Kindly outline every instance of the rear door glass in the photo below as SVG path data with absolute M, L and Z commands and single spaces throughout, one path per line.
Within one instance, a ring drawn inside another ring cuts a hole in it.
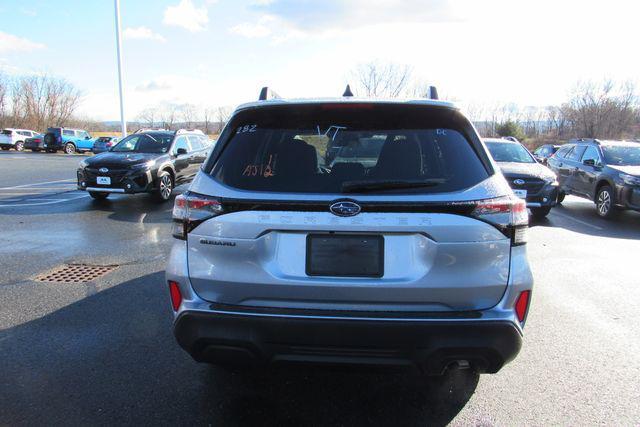
M 581 157 L 584 152 L 586 148 L 585 146 L 577 146 L 565 157 L 569 160 L 579 162 Z
M 475 185 L 490 176 L 468 137 L 472 130 L 468 122 L 456 112 L 439 108 L 418 106 L 357 104 L 322 104 L 291 107 L 268 107 L 237 114 L 230 126 L 232 130 L 223 144 L 223 150 L 212 170 L 211 174 L 224 184 L 241 189 L 259 191 L 285 192 L 340 193 L 354 183 L 399 182 L 421 183 L 428 182 L 434 184 L 420 188 L 384 190 L 403 193 L 456 191 Z

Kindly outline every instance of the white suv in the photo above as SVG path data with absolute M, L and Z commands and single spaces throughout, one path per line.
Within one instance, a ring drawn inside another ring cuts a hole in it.
M 440 374 L 450 367 L 468 367 L 480 372 L 495 373 L 519 352 L 533 284 L 526 252 L 527 211 L 524 201 L 515 197 L 469 120 L 452 104 L 435 100 L 377 100 L 346 97 L 320 100 L 265 100 L 239 106 L 187 192 L 176 198 L 173 214 L 175 243 L 165 273 L 175 317 L 174 330 L 178 343 L 198 361 L 225 364 L 262 365 L 295 362 L 414 366 L 429 374 Z
M 8 128 L 1 131 L 0 136 L 0 147 L 4 150 L 8 150 L 13 148 L 17 151 L 23 151 L 24 147 L 25 139 L 33 137 L 39 134 L 33 130 L 20 129 Z

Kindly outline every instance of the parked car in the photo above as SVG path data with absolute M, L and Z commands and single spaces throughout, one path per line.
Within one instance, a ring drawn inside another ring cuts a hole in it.
M 596 211 L 599 216 L 605 218 L 612 218 L 620 209 L 630 209 L 640 211 L 640 143 L 619 141 L 602 141 L 594 139 L 575 140 L 559 149 L 557 153 L 549 159 L 549 167 L 557 174 L 560 185 L 560 202 L 564 199 L 565 194 L 571 194 L 592 200 L 596 205 Z
M 96 139 L 92 148 L 92 153 L 96 154 L 107 151 L 112 147 L 117 144 L 120 138 L 111 136 L 103 136 Z
M 80 190 L 86 190 L 94 199 L 105 199 L 112 193 L 132 194 L 145 192 L 154 194 L 160 201 L 166 201 L 172 196 L 174 186 L 190 181 L 195 175 L 208 154 L 208 148 L 205 144 L 206 137 L 199 131 L 184 131 L 152 131 L 132 134 L 121 140 L 107 152 L 100 153 L 93 157 L 82 160 L 77 171 L 77 185 Z
M 554 173 L 548 168 L 537 162 L 533 155 L 520 143 L 505 139 L 488 139 L 483 139 L 493 158 L 498 164 L 504 176 L 513 190 L 515 195 L 526 200 L 526 204 L 535 218 L 543 218 L 548 215 L 552 207 L 556 205 L 558 194 L 558 182 Z
M 175 242 L 165 271 L 174 317 L 173 331 L 180 346 L 199 362 L 261 366 L 270 363 L 302 362 L 414 366 L 429 374 L 441 374 L 451 367 L 467 367 L 480 372 L 496 372 L 519 353 L 533 282 L 525 247 L 528 217 L 524 201 L 515 197 L 468 119 L 451 103 L 435 100 L 356 100 L 349 97 L 318 100 L 276 100 L 261 100 L 238 107 L 187 192 L 176 197 L 173 214 Z M 327 165 L 324 155 L 330 140 L 324 132 L 332 126 L 341 126 L 334 140 L 364 151 Z M 376 162 L 370 162 L 371 144 L 377 144 Z
M 23 151 L 24 145 L 26 139 L 37 135 L 37 132 L 30 130 L 23 129 L 5 128 L 0 133 L 0 147 L 3 150 L 9 150 L 12 148 L 18 151 Z
M 534 156 L 539 163 L 546 165 L 548 158 L 557 152 L 561 145 L 545 144 L 536 149 L 533 153 Z
M 44 134 L 37 134 L 32 137 L 25 139 L 24 145 L 24 149 L 28 149 L 34 152 L 39 152 L 44 150 Z
M 44 146 L 48 152 L 55 152 L 62 149 L 67 154 L 73 154 L 77 152 L 84 152 L 91 151 L 95 141 L 87 131 L 79 129 L 75 129 L 55 127 L 48 128 L 44 138 Z

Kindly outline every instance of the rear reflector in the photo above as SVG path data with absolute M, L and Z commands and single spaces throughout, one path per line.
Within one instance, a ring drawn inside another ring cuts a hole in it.
M 521 292 L 516 302 L 515 308 L 518 319 L 522 324 L 526 317 L 528 309 L 530 297 L 530 292 L 532 292 L 528 290 Z
M 182 298 L 178 283 L 173 281 L 168 281 L 173 311 L 177 311 L 181 304 L 182 300 Z

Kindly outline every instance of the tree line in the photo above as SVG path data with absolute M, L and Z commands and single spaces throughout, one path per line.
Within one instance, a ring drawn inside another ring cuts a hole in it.
M 464 109 L 483 137 L 513 135 L 531 146 L 551 142 L 556 143 L 577 137 L 637 140 L 640 136 L 640 107 L 636 86 L 629 82 L 618 82 L 606 80 L 599 82 L 581 82 L 576 84 L 569 93 L 565 102 L 557 105 L 523 107 L 516 104 L 461 104 Z M 71 83 L 64 79 L 44 74 L 11 77 L 0 74 L 0 128 L 10 127 L 31 129 L 41 131 L 50 126 L 80 127 L 95 131 L 118 131 L 120 126 L 81 117 L 77 114 L 83 93 Z M 404 65 L 375 61 L 358 65 L 350 72 L 349 79 L 357 96 L 376 97 L 424 97 L 429 85 L 414 76 L 412 67 Z M 232 107 L 203 107 L 190 104 L 163 103 L 140 110 L 135 120 L 129 122 L 129 129 L 134 130 L 141 127 L 170 129 L 185 128 L 199 128 L 208 134 L 217 134 L 222 130 L 232 113 Z

